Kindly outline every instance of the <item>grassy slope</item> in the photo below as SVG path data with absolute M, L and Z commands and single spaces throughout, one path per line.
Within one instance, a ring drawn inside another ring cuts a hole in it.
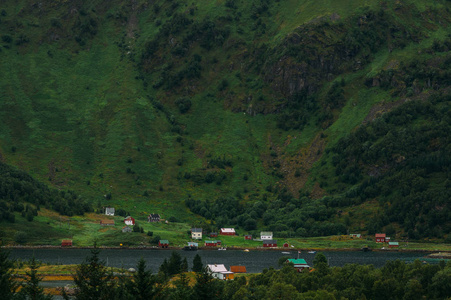
M 302 133 L 294 131 L 282 132 L 276 128 L 274 115 L 260 115 L 253 117 L 243 113 L 234 113 L 224 109 L 223 95 L 215 89 L 222 78 L 227 78 L 237 98 L 256 92 L 263 83 L 258 77 L 250 77 L 252 84 L 243 84 L 227 71 L 228 60 L 220 48 L 210 52 L 198 47 L 193 50 L 202 55 L 204 63 L 216 57 L 218 64 L 204 64 L 202 83 L 196 89 L 192 98 L 193 106 L 188 114 L 180 116 L 164 90 L 144 89 L 135 62 L 145 41 L 154 36 L 157 30 L 154 19 L 167 20 L 165 3 L 158 17 L 138 0 L 137 38 L 131 38 L 128 32 L 134 28 L 130 17 L 134 13 L 126 9 L 130 19 L 122 23 L 106 16 L 101 3 L 97 5 L 97 14 L 102 21 L 94 38 L 81 47 L 68 37 L 56 42 L 48 42 L 48 32 L 52 29 L 49 19 L 68 8 L 64 4 L 44 20 L 28 12 L 29 2 L 23 1 L 17 3 L 10 2 L 3 6 L 8 15 L 1 17 L 3 24 L 23 23 L 19 30 L 30 38 L 30 43 L 19 46 L 10 43 L 10 49 L 3 48 L 1 54 L 4 59 L 0 60 L 1 120 L 4 125 L 0 129 L 0 155 L 9 163 L 26 170 L 38 178 L 58 187 L 70 188 L 81 192 L 92 202 L 124 207 L 143 222 L 147 213 L 159 211 L 165 217 L 174 216 L 189 223 L 195 219 L 182 204 L 188 193 L 196 198 L 207 199 L 221 195 L 235 195 L 236 191 L 244 193 L 244 199 L 260 197 L 267 185 L 275 183 L 278 179 L 271 176 L 262 161 L 274 144 L 288 153 L 294 154 L 306 148 L 321 129 L 313 125 L 307 126 Z M 383 90 L 376 93 L 364 91 L 361 79 L 382 69 L 391 61 L 417 59 L 419 50 L 432 44 L 432 40 L 445 38 L 450 29 L 440 27 L 428 29 L 429 36 L 419 44 L 409 44 L 404 50 L 381 51 L 365 69 L 357 73 L 345 74 L 347 103 L 339 113 L 337 120 L 325 131 L 330 145 L 359 125 L 374 104 L 390 99 Z M 281 1 L 263 18 L 267 25 L 266 34 L 257 37 L 251 28 L 253 21 L 245 15 L 233 26 L 242 28 L 245 33 L 239 34 L 232 28 L 231 38 L 254 39 L 254 43 L 266 42 L 274 48 L 297 27 L 315 18 L 335 13 L 344 18 L 366 7 L 377 7 L 377 1 Z M 178 175 L 204 168 L 209 157 L 226 155 L 234 160 L 234 167 L 221 185 L 212 184 L 197 186 L 191 182 L 178 180 Z M 119 227 L 94 234 L 94 225 L 90 224 L 93 217 L 89 221 L 73 218 L 84 226 L 71 233 L 79 244 L 89 244 L 95 238 L 105 237 L 117 243 Z M 170 130 L 171 126 L 164 113 L 154 108 L 146 95 L 160 99 L 187 129 L 182 144 L 176 141 L 178 134 Z M 234 12 L 218 2 L 198 1 L 195 19 L 201 19 L 208 15 L 212 18 Z M 315 168 L 329 168 L 329 163 L 326 155 L 313 170 L 307 186 L 312 187 L 316 181 Z M 251 2 L 239 2 L 243 12 L 251 9 Z M 147 224 L 144 229 L 162 233 L 167 228 L 154 228 Z M 410 1 L 422 10 L 428 8 L 423 1 Z M 17 39 L 18 34 L 4 27 L 0 33 L 12 35 Z M 120 12 L 119 3 L 108 10 L 111 15 Z M 173 228 L 172 239 L 187 229 Z M 114 197 L 108 203 L 102 196 L 110 191 Z M 294 143 L 286 143 L 292 136 L 301 136 Z M 445 2 L 433 2 L 432 6 L 443 7 Z M 233 58 L 240 54 L 228 51 L 227 55 Z M 184 160 L 183 166 L 176 165 L 179 158 Z M 242 180 L 244 173 L 249 175 L 249 181 Z M 146 189 L 149 193 L 149 197 L 141 196 Z M 183 11 L 188 7 L 183 5 L 176 10 Z M 119 42 L 130 46 L 121 48 Z M 69 235 L 64 231 L 57 236 Z M 18 148 L 13 154 L 12 146 Z

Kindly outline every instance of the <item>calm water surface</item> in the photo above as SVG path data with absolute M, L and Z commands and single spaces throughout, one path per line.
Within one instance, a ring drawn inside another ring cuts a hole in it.
M 175 250 L 182 256 L 182 260 L 185 256 L 191 269 L 193 258 L 197 253 L 201 256 L 203 264 L 223 264 L 228 268 L 234 265 L 244 265 L 249 273 L 260 273 L 263 269 L 271 267 L 278 268 L 278 259 L 286 255 L 281 253 L 283 250 L 278 251 L 274 250 L 268 251 L 254 251 L 246 252 L 238 250 L 217 251 L 213 250 L 183 251 L 181 250 Z M 439 260 L 424 258 L 428 253 L 379 252 L 367 252 L 353 251 L 349 252 L 341 251 L 329 251 L 323 252 L 328 259 L 330 266 L 342 266 L 349 263 L 366 264 L 372 264 L 376 267 L 382 267 L 386 261 L 399 259 L 406 262 L 412 262 L 417 259 L 431 263 L 438 263 Z M 153 272 L 157 272 L 164 259 L 169 259 L 171 255 L 172 250 L 152 250 L 106 249 L 100 251 L 100 257 L 106 265 L 115 267 L 134 268 L 141 257 L 145 259 L 147 266 Z M 27 260 L 34 256 L 36 259 L 45 263 L 56 264 L 79 264 L 86 260 L 90 255 L 90 249 L 13 249 L 10 254 L 10 258 Z M 308 264 L 312 266 L 315 255 L 305 252 L 300 252 L 299 257 L 305 259 Z M 296 259 L 298 256 L 297 251 L 291 251 L 289 256 Z

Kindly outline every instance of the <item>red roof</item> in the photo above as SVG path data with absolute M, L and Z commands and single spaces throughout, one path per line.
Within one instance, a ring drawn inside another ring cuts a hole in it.
M 376 233 L 375 236 L 376 238 L 381 237 L 385 238 L 386 236 L 386 234 L 384 233 Z
M 247 271 L 246 272 L 246 267 L 244 266 L 230 266 L 230 271 L 236 273 L 246 273 Z

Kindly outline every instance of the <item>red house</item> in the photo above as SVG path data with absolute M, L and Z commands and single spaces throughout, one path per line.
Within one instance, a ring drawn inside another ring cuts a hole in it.
M 67 240 L 62 240 L 61 247 L 68 247 L 72 246 L 72 240 L 69 240 L 65 239 Z
M 217 237 L 218 236 L 217 232 L 212 232 L 208 235 L 211 237 Z
M 277 247 L 277 241 L 275 240 L 265 240 L 267 241 L 263 241 L 263 247 Z
M 218 245 L 217 241 L 205 241 L 205 246 L 208 247 L 216 247 Z
M 169 244 L 169 241 L 167 240 L 159 240 L 159 244 L 158 242 L 159 247 L 164 248 L 168 248 Z
M 283 246 L 284 247 L 286 248 L 290 246 L 289 245 L 288 243 L 284 243 Z
M 128 225 L 132 226 L 135 225 L 135 219 L 133 217 L 129 216 L 125 218 L 124 221 L 125 224 Z
M 252 235 L 245 235 L 244 238 L 246 240 L 252 240 Z
M 220 231 L 220 235 L 229 235 L 234 236 L 235 234 L 235 229 L 233 228 L 221 228 Z
M 376 242 L 377 243 L 385 243 L 386 241 L 386 234 L 384 233 L 377 233 L 375 234 Z

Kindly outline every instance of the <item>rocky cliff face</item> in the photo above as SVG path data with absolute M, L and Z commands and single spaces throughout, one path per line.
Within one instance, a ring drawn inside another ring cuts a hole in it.
M 297 93 L 304 92 L 311 94 L 317 91 L 324 81 L 330 81 L 344 72 L 357 71 L 361 69 L 372 60 L 375 52 L 385 47 L 391 49 L 404 47 L 407 43 L 421 40 L 421 34 L 413 28 L 407 28 L 384 13 L 384 9 L 377 12 L 369 12 L 343 20 L 334 21 L 338 18 L 323 18 L 319 21 L 310 23 L 300 27 L 285 40 L 274 52 L 273 61 L 265 71 L 265 80 L 276 91 L 287 97 Z

